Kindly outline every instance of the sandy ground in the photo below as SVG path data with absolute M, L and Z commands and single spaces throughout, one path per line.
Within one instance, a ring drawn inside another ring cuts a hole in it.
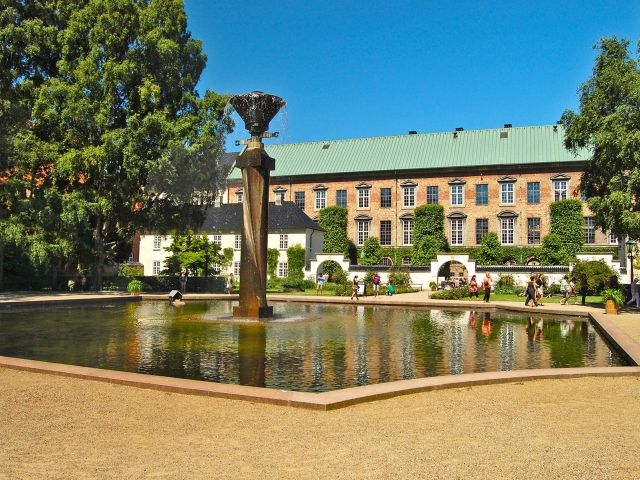
M 640 377 L 547 380 L 429 392 L 364 404 L 330 412 L 319 412 L 227 400 L 174 394 L 70 378 L 0 369 L 0 478 L 119 478 L 276 478 L 280 479 L 325 478 L 397 478 L 632 479 L 640 477 Z

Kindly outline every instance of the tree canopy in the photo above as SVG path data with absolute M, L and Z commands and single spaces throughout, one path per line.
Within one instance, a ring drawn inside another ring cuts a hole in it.
M 32 265 L 91 265 L 93 284 L 97 289 L 101 284 L 102 266 L 107 258 L 121 259 L 129 256 L 131 238 L 135 230 L 183 230 L 200 224 L 205 207 L 211 204 L 220 187 L 218 162 L 224 135 L 231 127 L 223 113 L 227 97 L 208 91 L 200 97 L 195 87 L 207 61 L 200 42 L 190 37 L 182 1 L 88 0 L 27 2 L 4 0 L 0 15 L 0 34 L 4 40 L 0 53 L 0 118 L 10 127 L 0 132 L 0 181 L 2 188 L 0 221 L 15 233 L 0 237 L 0 268 L 3 256 L 2 246 L 22 244 Z
M 629 49 L 630 41 L 614 38 L 604 38 L 594 47 L 598 52 L 591 77 L 579 87 L 580 101 L 578 113 L 566 110 L 562 117 L 566 128 L 565 144 L 567 148 L 574 150 L 584 148 L 589 149 L 592 157 L 581 179 L 580 189 L 587 198 L 590 209 L 594 212 L 597 225 L 621 238 L 627 235 L 633 238 L 640 238 L 640 149 L 640 73 L 636 59 L 631 56 Z

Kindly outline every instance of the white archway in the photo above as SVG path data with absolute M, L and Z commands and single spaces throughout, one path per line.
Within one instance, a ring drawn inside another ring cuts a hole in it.
M 314 280 L 317 276 L 318 270 L 321 264 L 327 261 L 334 261 L 339 264 L 344 272 L 348 272 L 350 267 L 350 262 L 344 258 L 344 254 L 325 253 L 321 253 L 316 255 L 315 259 L 310 262 L 309 273 L 314 276 Z
M 470 261 L 468 254 L 462 254 L 452 255 L 441 254 L 437 255 L 437 259 L 431 262 L 431 277 L 433 282 L 437 282 L 438 273 L 443 264 L 450 262 L 456 262 L 462 264 L 466 268 L 469 278 L 476 274 L 476 265 L 475 261 Z

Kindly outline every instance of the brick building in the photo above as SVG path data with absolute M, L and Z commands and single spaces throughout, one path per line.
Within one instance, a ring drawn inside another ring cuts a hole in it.
M 589 158 L 588 151 L 568 152 L 564 146 L 564 131 L 561 125 L 514 127 L 496 129 L 419 134 L 412 132 L 408 135 L 288 144 L 267 145 L 266 150 L 276 161 L 276 169 L 271 173 L 270 200 L 293 201 L 313 219 L 322 208 L 341 204 L 349 209 L 348 236 L 359 247 L 370 236 L 378 237 L 382 245 L 388 247 L 412 246 L 413 240 L 413 213 L 416 206 L 428 203 L 443 204 L 446 218 L 445 232 L 451 246 L 477 246 L 486 232 L 496 232 L 505 246 L 536 246 L 548 232 L 550 224 L 549 204 L 558 199 L 579 198 L 578 186 L 581 174 Z M 594 229 L 594 220 L 585 204 L 585 245 L 616 245 L 618 240 Z M 235 168 L 229 177 L 226 202 L 242 202 L 241 175 Z

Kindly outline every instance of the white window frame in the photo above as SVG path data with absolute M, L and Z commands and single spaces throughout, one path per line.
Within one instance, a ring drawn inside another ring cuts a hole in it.
M 595 217 L 584 217 L 584 224 L 583 228 L 584 234 L 584 245 L 592 245 L 596 244 L 596 232 Z M 592 238 L 594 241 L 586 241 Z M 587 238 L 589 235 L 589 239 Z
M 501 205 L 515 205 L 515 182 L 504 182 L 500 184 L 500 201 Z
M 619 245 L 619 241 L 617 236 L 611 233 L 609 233 L 608 236 L 609 245 Z
M 569 180 L 553 180 L 553 201 L 564 200 L 568 198 Z
M 233 272 L 235 277 L 238 278 L 240 277 L 240 268 L 241 262 L 239 261 L 234 261 L 233 264 Z
M 326 208 L 326 190 L 315 190 L 314 208 L 316 211 L 319 210 Z
M 515 239 L 516 217 L 505 217 L 500 219 L 500 237 L 502 245 L 515 245 Z
M 218 234 L 214 234 L 213 236 L 212 234 L 212 243 L 218 245 L 220 248 L 222 245 L 222 236 Z
M 288 234 L 280 234 L 279 237 L 279 249 L 282 250 L 286 250 L 288 247 L 289 240 L 288 238 Z
M 403 189 L 403 208 L 415 208 L 415 193 L 416 189 L 415 186 L 404 186 Z
M 455 184 L 450 186 L 450 202 L 451 206 L 464 206 L 464 184 Z
M 279 262 L 278 265 L 278 277 L 281 278 L 286 278 L 288 275 L 288 262 Z
M 370 220 L 357 220 L 357 245 L 360 246 L 364 245 L 364 242 L 369 238 L 370 232 Z
M 413 219 L 409 218 L 410 219 L 404 218 L 406 219 L 402 219 L 402 230 L 403 246 L 413 246 L 414 223 Z
M 160 251 L 161 249 L 162 237 L 157 235 L 153 237 L 153 250 L 156 251 Z
M 358 191 L 358 209 L 369 209 L 370 207 L 370 188 L 359 188 Z
M 243 203 L 243 192 L 236 192 L 236 197 L 237 203 Z
M 154 260 L 152 264 L 152 275 L 154 275 L 156 276 L 160 274 L 161 268 L 161 261 L 157 260 Z
M 241 245 L 242 237 L 240 234 L 235 234 L 234 237 L 234 249 L 239 250 L 241 249 Z
M 285 200 L 285 193 L 287 192 L 281 191 L 277 191 L 279 192 L 274 192 L 274 199 L 277 204 L 278 202 L 278 197 L 280 197 L 279 202 L 279 203 L 283 203 Z
M 464 245 L 464 236 L 465 218 L 450 218 L 450 244 L 453 246 L 459 246 Z

